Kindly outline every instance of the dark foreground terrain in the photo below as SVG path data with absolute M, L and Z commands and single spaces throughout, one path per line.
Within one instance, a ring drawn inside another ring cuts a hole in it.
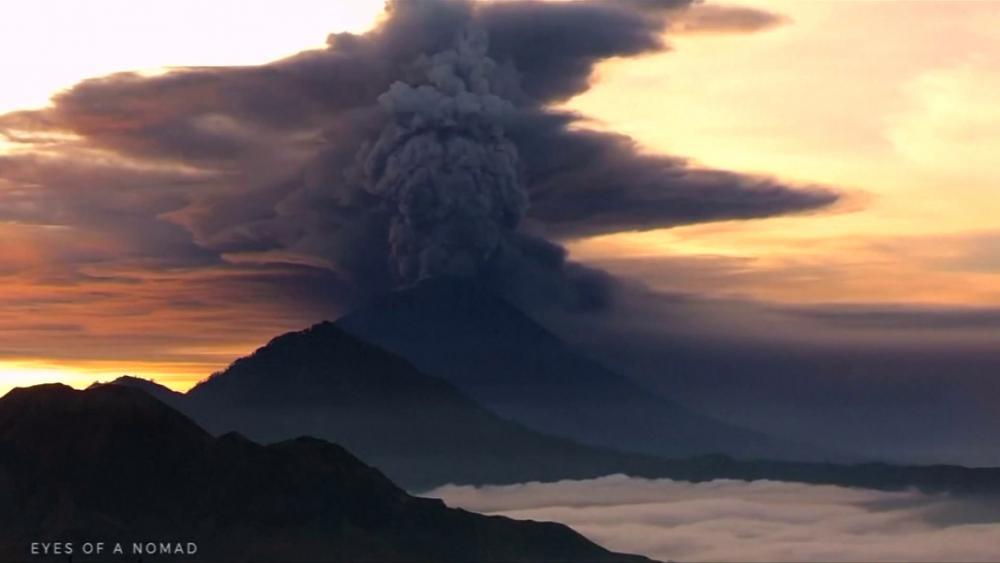
M 642 561 L 646 559 L 608 552 L 563 525 L 488 517 L 447 507 L 438 501 L 413 497 L 339 446 L 305 437 L 263 447 L 233 433 L 214 438 L 180 413 L 139 389 L 109 384 L 79 392 L 57 384 L 14 390 L 0 400 L 0 561 L 69 560 L 65 557 L 30 557 L 31 542 L 68 542 L 77 546 L 73 561 L 96 560 L 79 555 L 84 542 L 121 542 L 129 548 L 134 541 L 196 542 L 198 554 L 170 557 L 172 561 L 574 561 Z M 104 556 L 101 561 L 137 559 Z

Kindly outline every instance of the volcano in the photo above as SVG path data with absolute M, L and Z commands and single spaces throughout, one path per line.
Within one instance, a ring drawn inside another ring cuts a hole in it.
M 426 374 L 398 356 L 354 336 L 329 321 L 302 331 L 284 334 L 183 394 L 137 378 L 123 378 L 100 387 L 135 387 L 186 413 L 216 436 L 236 431 L 262 443 L 281 444 L 305 435 L 340 444 L 413 492 L 445 484 L 496 484 L 590 478 L 618 473 L 634 476 L 698 482 L 716 479 L 760 480 L 765 479 L 890 490 L 917 489 L 958 494 L 996 494 L 1000 489 L 1000 469 L 951 466 L 898 466 L 872 463 L 851 465 L 759 459 L 743 460 L 720 454 L 662 457 L 585 444 L 536 431 L 491 412 L 446 380 Z M 563 408 L 558 401 L 553 403 L 553 410 Z
M 445 379 L 496 414 L 544 433 L 588 444 L 672 458 L 720 453 L 740 458 L 809 460 L 824 456 L 818 448 L 786 442 L 697 413 L 644 388 L 577 351 L 506 300 L 471 280 L 441 277 L 401 290 L 343 316 L 336 325 L 404 358 L 423 371 Z
M 652 472 L 660 460 L 576 443 L 571 440 L 546 435 L 505 419 L 484 408 L 447 381 L 423 373 L 402 358 L 363 341 L 331 323 L 320 323 L 306 330 L 282 335 L 191 389 L 187 394 L 176 393 L 149 381 L 122 377 L 114 383 L 137 387 L 180 409 L 214 434 L 236 431 L 264 444 L 310 435 L 340 444 L 412 491 L 450 483 L 478 484 L 589 478 L 624 472 L 633 474 Z

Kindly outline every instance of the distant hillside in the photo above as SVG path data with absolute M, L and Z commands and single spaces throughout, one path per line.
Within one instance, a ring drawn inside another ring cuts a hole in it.
M 470 280 L 442 279 L 431 280 L 391 294 L 336 321 L 338 326 L 407 359 L 424 372 L 446 379 L 481 404 L 504 417 L 547 434 L 569 438 L 582 443 L 661 456 L 674 457 L 722 453 L 742 458 L 825 460 L 828 454 L 814 447 L 785 442 L 693 412 L 647 390 L 576 351 L 508 302 Z
M 183 395 L 144 380 L 121 378 L 116 383 L 139 387 L 184 411 L 209 430 L 217 434 L 234 430 L 265 443 L 307 435 L 337 442 L 409 489 L 423 489 L 447 483 L 500 483 L 594 477 L 615 473 L 649 470 L 657 463 L 652 458 L 577 444 L 569 440 L 547 436 L 501 418 L 476 404 L 446 381 L 422 373 L 401 358 L 362 341 L 330 323 L 322 323 L 307 330 L 281 335 L 249 356 L 239 360 Z
M 198 556 L 181 556 L 185 561 L 464 561 L 643 561 L 639 557 L 611 554 L 562 525 L 483 516 L 445 507 L 440 501 L 412 497 L 339 446 L 307 437 L 263 447 L 232 433 L 215 439 L 184 416 L 140 390 L 111 384 L 80 392 L 55 384 L 11 391 L 0 400 L 0 561 L 66 559 L 27 557 L 30 541 L 76 542 L 78 548 L 85 541 L 130 542 L 151 539 L 198 543 Z M 88 560 L 77 552 L 74 561 Z
M 951 466 L 903 466 L 880 464 L 855 465 L 737 459 L 727 455 L 681 456 L 672 459 L 620 452 L 612 449 L 580 445 L 566 439 L 547 436 L 501 418 L 482 408 L 447 382 L 422 373 L 402 359 L 350 335 L 331 323 L 322 323 L 307 330 L 283 335 L 182 395 L 152 382 L 124 377 L 114 383 L 142 388 L 185 411 L 217 435 L 235 430 L 267 443 L 308 435 L 338 442 L 412 491 L 449 483 L 483 484 L 587 478 L 617 473 L 643 477 L 696 481 L 719 479 L 755 480 L 766 479 L 891 490 L 911 488 L 961 494 L 1000 494 L 1000 469 Z

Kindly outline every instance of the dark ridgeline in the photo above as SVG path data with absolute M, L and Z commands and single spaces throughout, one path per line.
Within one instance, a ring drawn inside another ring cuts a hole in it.
M 263 444 L 308 435 L 339 443 L 407 488 L 419 490 L 447 483 L 502 483 L 594 477 L 655 467 L 656 459 L 577 444 L 564 439 L 547 436 L 501 418 L 484 409 L 446 381 L 422 373 L 401 358 L 362 341 L 330 323 L 322 323 L 306 330 L 283 335 L 182 395 L 154 383 L 134 378 L 120 378 L 116 383 L 139 387 L 186 413 L 211 432 L 219 434 L 235 430 Z
M 30 541 L 76 542 L 77 548 L 85 541 L 129 542 L 142 540 L 198 542 L 198 556 L 182 560 L 218 561 L 641 561 L 646 559 L 610 553 L 562 525 L 483 516 L 444 506 L 440 501 L 413 497 L 339 446 L 306 437 L 262 447 L 234 433 L 214 438 L 180 413 L 138 389 L 111 384 L 79 392 L 58 384 L 14 390 L 0 400 L 0 560 L 66 561 L 65 557 L 28 557 Z M 86 561 L 77 551 L 74 561 Z
M 498 417 L 478 405 L 446 381 L 422 373 L 397 356 L 362 341 L 330 323 L 322 323 L 304 331 L 285 334 L 184 394 L 176 393 L 154 383 L 134 378 L 121 378 L 115 383 L 141 388 L 184 411 L 215 434 L 236 430 L 264 443 L 308 435 L 339 443 L 411 491 L 448 483 L 492 484 L 586 478 L 618 473 L 641 477 L 699 481 L 723 478 L 743 480 L 764 479 L 894 490 L 916 488 L 930 492 L 1000 494 L 1000 469 L 973 469 L 955 466 L 899 466 L 875 463 L 854 465 L 738 459 L 720 454 L 669 459 L 589 446 L 538 433 Z
M 490 290 L 468 279 L 439 278 L 393 293 L 336 321 L 336 325 L 408 360 L 423 371 L 448 380 L 479 403 L 506 418 L 545 433 L 588 444 L 659 456 L 676 457 L 722 453 L 741 458 L 766 458 L 804 460 L 824 460 L 832 454 L 804 444 L 788 443 L 696 413 L 642 388 L 625 377 L 584 356 Z

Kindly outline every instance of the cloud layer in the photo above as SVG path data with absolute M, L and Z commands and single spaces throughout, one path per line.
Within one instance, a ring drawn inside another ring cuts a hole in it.
M 645 480 L 616 475 L 593 480 L 480 487 L 448 486 L 428 492 L 426 496 L 442 498 L 450 505 L 492 514 L 502 514 L 516 518 L 562 522 L 608 548 L 626 552 L 636 552 L 662 560 L 691 561 L 994 561 L 1000 536 L 1000 511 L 990 503 L 910 492 L 887 493 L 845 488 L 762 481 L 752 483 L 717 481 L 695 484 L 661 480 Z

